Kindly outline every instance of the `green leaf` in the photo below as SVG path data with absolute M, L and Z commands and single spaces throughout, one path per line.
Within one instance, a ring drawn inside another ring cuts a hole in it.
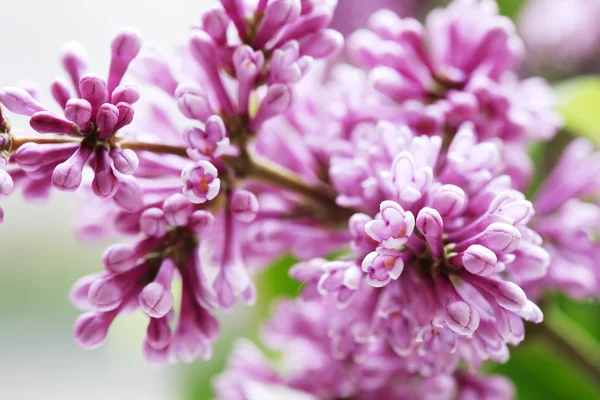
M 558 109 L 564 117 L 566 130 L 577 135 L 586 136 L 600 146 L 600 77 L 594 76 L 588 76 L 571 79 L 558 84 L 554 87 L 558 100 Z
M 502 374 L 512 379 L 516 386 L 518 399 L 536 400 L 557 399 L 596 399 L 600 395 L 580 372 L 568 364 L 541 342 L 529 343 L 527 341 L 511 351 L 510 361 L 505 364 L 497 364 L 492 367 L 492 372 Z
M 497 0 L 499 8 L 500 14 L 507 16 L 514 19 L 518 12 L 525 2 L 524 0 Z

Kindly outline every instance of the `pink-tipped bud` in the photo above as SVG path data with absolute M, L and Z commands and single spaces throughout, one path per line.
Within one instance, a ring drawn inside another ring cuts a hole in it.
M 109 95 L 118 86 L 130 63 L 137 55 L 141 48 L 141 39 L 139 33 L 132 29 L 124 29 L 115 36 L 111 43 L 111 51 L 112 55 L 107 88 Z
M 170 348 L 167 343 L 164 347 L 160 348 L 156 348 L 146 339 L 143 344 L 142 349 L 143 354 L 146 361 L 150 364 L 154 366 L 163 366 L 169 362 L 171 353 Z
M 114 276 L 108 276 L 110 277 L 99 278 L 90 285 L 88 293 L 88 299 L 90 303 L 96 310 L 105 312 L 116 309 L 122 302 L 124 293 Z
M 17 163 L 18 163 L 20 168 L 27 172 L 33 172 L 41 169 L 46 165 L 57 164 L 63 162 L 71 156 L 76 151 L 79 146 L 77 143 L 70 143 L 53 145 L 30 143 L 26 143 L 20 147 L 13 155 L 12 160 Z
M 113 161 L 115 169 L 121 173 L 126 175 L 130 175 L 134 173 L 137 169 L 139 165 L 139 159 L 134 151 L 130 149 L 114 149 L 110 151 L 110 157 Z
M 335 57 L 339 53 L 343 46 L 344 42 L 344 38 L 342 34 L 337 31 L 331 29 L 327 29 L 311 36 L 301 44 L 300 51 L 300 55 L 305 56 L 309 56 L 316 59 Z
M 424 207 L 424 208 L 420 210 L 416 220 L 416 225 L 418 230 L 426 237 L 441 237 L 443 230 L 443 222 L 442 218 L 437 210 L 428 207 Z
M 286 23 L 290 23 L 297 19 L 300 15 L 302 6 L 300 0 L 275 0 L 267 4 L 265 19 L 263 25 L 275 26 L 279 27 Z
M 142 311 L 152 318 L 160 318 L 166 315 L 173 307 L 173 296 L 170 290 L 159 282 L 152 282 L 144 287 L 139 296 L 139 304 Z
M 104 148 L 100 147 L 95 151 L 95 159 L 94 178 L 92 182 L 92 190 L 99 198 L 109 198 L 114 196 L 118 189 L 119 181 L 112 170 L 108 151 Z
M 67 84 L 61 80 L 57 78 L 51 85 L 51 91 L 52 95 L 55 100 L 60 106 L 60 107 L 64 109 L 68 101 L 71 97 Z
M 119 119 L 119 111 L 115 105 L 109 103 L 105 103 L 100 106 L 96 118 L 96 124 L 98 125 L 99 131 L 98 137 L 101 139 L 106 139 L 112 135 L 115 131 L 115 128 Z
M 208 211 L 204 210 L 198 210 L 191 215 L 189 225 L 191 230 L 197 234 L 201 237 L 208 234 L 213 230 L 215 222 L 215 218 L 213 214 Z
M 65 108 L 65 116 L 71 121 L 80 126 L 84 125 L 90 121 L 92 114 L 92 107 L 90 103 L 86 100 L 82 99 L 71 99 L 66 102 Z
M 465 269 L 474 274 L 482 276 L 487 276 L 494 272 L 495 267 L 497 263 L 497 257 L 495 253 L 486 247 L 477 244 L 473 244 L 467 248 L 462 255 L 462 263 Z
M 173 304 L 173 297 L 169 289 L 157 282 L 152 282 L 144 287 L 139 296 L 139 304 L 142 311 L 152 318 L 161 318 L 167 315 L 172 310 Z
M 120 177 L 120 182 L 116 193 L 113 198 L 116 204 L 125 210 L 131 212 L 139 211 L 144 205 L 144 192 L 135 179 L 126 179 L 127 177 Z
M 220 9 L 213 9 L 205 12 L 202 16 L 202 27 L 213 39 L 217 43 L 221 45 L 225 43 L 227 38 L 227 30 L 229 25 L 231 21 L 225 12 Z
M 111 49 L 112 57 L 128 62 L 130 62 L 139 52 L 141 48 L 141 38 L 139 32 L 130 28 L 126 28 L 117 34 L 113 39 L 111 43 Z
M 77 132 L 77 126 L 73 122 L 66 120 L 46 111 L 40 111 L 33 115 L 30 120 L 30 126 L 39 133 L 50 133 L 71 134 Z
M 196 163 L 186 166 L 182 172 L 181 176 L 184 184 L 183 188 L 183 192 L 192 203 L 200 204 L 215 198 L 219 192 L 220 188 L 220 180 L 218 177 L 218 171 L 213 164 L 205 160 L 201 160 Z
M 81 95 L 84 99 L 88 100 L 93 107 L 97 107 L 105 101 L 108 97 L 106 89 L 106 82 L 101 78 L 95 75 L 91 74 L 87 74 L 82 76 L 79 82 L 79 87 Z
M 511 225 L 499 222 L 490 224 L 486 229 L 479 242 L 484 246 L 495 252 L 506 253 L 510 253 L 516 250 L 519 245 L 521 237 L 521 234 L 518 229 Z
M 140 98 L 140 94 L 139 90 L 136 86 L 132 85 L 119 85 L 113 92 L 111 98 L 111 102 L 116 105 L 121 102 L 124 102 L 129 104 L 133 104 L 137 102 Z
M 140 228 L 142 232 L 148 236 L 163 236 L 166 232 L 166 223 L 165 216 L 163 210 L 156 208 L 149 208 L 142 213 L 140 217 Z
M 77 280 L 73 285 L 69 293 L 69 298 L 71 302 L 77 309 L 82 310 L 88 310 L 92 309 L 92 304 L 90 303 L 88 295 L 91 285 L 100 278 L 100 274 L 94 274 L 85 276 Z
M 114 128 L 114 133 L 123 127 L 129 125 L 133 121 L 134 115 L 134 108 L 129 104 L 124 102 L 120 102 L 116 106 L 118 110 L 118 121 Z
M 105 250 L 102 256 L 102 262 L 107 270 L 116 273 L 121 273 L 135 267 L 139 258 L 136 247 L 130 244 L 114 244 Z
M 75 322 L 73 329 L 74 338 L 79 345 L 87 349 L 91 349 L 99 347 L 104 341 L 107 335 L 109 326 L 112 320 L 107 321 L 103 313 L 88 312 L 79 316 Z
M 79 95 L 79 85 L 80 77 L 87 67 L 88 61 L 88 54 L 82 45 L 77 42 L 69 42 L 63 50 L 62 59 L 63 66 L 70 78 Z
M 89 122 L 91 118 L 92 114 L 92 106 L 87 100 L 83 99 L 71 99 L 66 102 L 65 108 L 65 116 L 71 121 L 81 126 Z
M 275 0 L 268 3 L 265 10 L 265 16 L 261 24 L 258 32 L 253 43 L 254 47 L 257 48 L 263 47 L 265 43 L 273 37 L 284 25 L 295 21 L 299 17 L 302 10 L 302 5 L 300 0 Z
M 469 336 L 473 334 L 479 326 L 480 320 L 479 313 L 467 303 L 463 301 L 457 301 L 447 305 L 446 310 L 445 319 L 447 326 L 459 335 Z
M 233 216 L 238 220 L 244 222 L 252 222 L 257 216 L 259 209 L 259 205 L 257 197 L 252 192 L 245 190 L 236 190 L 233 194 L 230 201 L 230 208 Z
M 181 84 L 176 88 L 175 96 L 177 99 L 177 104 L 181 112 L 188 118 L 197 120 L 202 122 L 214 114 L 214 112 L 211 106 L 207 95 L 205 91 L 197 85 L 189 84 Z
M 0 169 L 0 194 L 5 195 L 9 195 L 12 191 L 14 187 L 14 183 L 10 175 L 5 170 L 1 169 Z M 3 162 L 0 162 L 0 167 L 2 163 Z
M 464 210 L 467 202 L 466 195 L 462 189 L 454 185 L 443 185 L 434 193 L 432 207 L 439 211 L 440 215 L 443 217 L 452 217 L 460 215 Z
M 62 191 L 74 191 L 78 189 L 81 184 L 82 178 L 82 171 L 87 161 L 93 150 L 91 147 L 82 144 L 68 160 L 62 163 L 55 168 L 52 175 L 52 182 L 53 186 Z
M 183 195 L 179 193 L 172 195 L 165 200 L 163 204 L 163 208 L 166 220 L 169 225 L 176 226 L 184 226 L 188 224 L 188 221 L 193 211 L 193 204 Z
M 190 40 L 190 50 L 195 59 L 205 67 L 216 67 L 218 64 L 217 49 L 214 41 L 208 33 L 202 30 L 193 30 Z
M 162 349 L 170 343 L 172 337 L 168 322 L 168 316 L 158 319 L 155 318 L 151 319 L 147 329 L 146 335 L 146 340 L 150 346 L 156 349 Z
M 252 128 L 255 130 L 262 125 L 265 121 L 278 115 L 286 111 L 290 106 L 292 102 L 292 91 L 289 86 L 282 84 L 274 84 L 268 88 L 268 90 L 265 96 L 262 100 L 256 115 L 255 116 L 252 121 Z
M 525 292 L 515 283 L 507 281 L 496 281 L 496 288 L 498 290 L 491 292 L 500 306 L 510 311 L 521 311 L 525 306 L 527 302 L 527 298 Z
M 15 87 L 9 87 L 0 91 L 0 102 L 9 110 L 17 114 L 31 116 L 38 112 L 47 110 L 37 101 L 24 89 Z

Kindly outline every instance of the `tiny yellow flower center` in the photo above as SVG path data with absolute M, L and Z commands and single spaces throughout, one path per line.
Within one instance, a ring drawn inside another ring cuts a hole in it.
M 391 256 L 384 261 L 384 265 L 386 269 L 391 270 L 393 268 L 394 262 L 394 260 Z
M 198 187 L 201 192 L 208 192 L 209 184 L 210 183 L 208 179 L 209 178 L 204 177 L 200 179 L 198 183 Z
M 396 237 L 397 238 L 404 238 L 406 233 L 406 228 L 404 225 L 397 234 Z

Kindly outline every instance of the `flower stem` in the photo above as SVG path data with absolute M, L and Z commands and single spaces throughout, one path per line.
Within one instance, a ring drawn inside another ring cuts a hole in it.
M 546 317 L 543 323 L 531 327 L 531 332 L 534 336 L 539 338 L 572 363 L 590 378 L 596 385 L 600 385 L 600 347 L 590 335 L 575 324 L 572 320 L 556 307 L 554 307 L 550 310 L 545 311 Z
M 341 207 L 336 203 L 336 191 L 330 186 L 321 182 L 306 182 L 302 177 L 279 165 L 251 153 L 246 152 L 239 156 L 223 156 L 223 160 L 235 171 L 237 176 L 241 178 L 252 178 L 285 189 L 303 196 L 317 203 L 325 209 L 332 219 L 346 219 L 360 210 Z M 121 140 L 114 143 L 120 148 L 166 154 L 171 154 L 183 157 L 188 157 L 186 148 L 158 143 L 152 143 L 136 141 Z M 26 143 L 54 144 L 78 142 L 82 139 L 65 136 L 54 136 L 24 137 L 12 136 L 11 153 Z
M 13 152 L 23 145 L 27 143 L 46 144 L 53 144 L 74 143 L 81 142 L 81 139 L 68 136 L 40 136 L 30 137 L 12 136 L 12 141 L 11 152 Z
M 123 149 L 129 149 L 134 150 L 147 151 L 155 153 L 172 154 L 177 155 L 183 157 L 188 157 L 186 148 L 179 146 L 174 146 L 157 143 L 150 143 L 124 140 L 119 142 L 118 146 Z

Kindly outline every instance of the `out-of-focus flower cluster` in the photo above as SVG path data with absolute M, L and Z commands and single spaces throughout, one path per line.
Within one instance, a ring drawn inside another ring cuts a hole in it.
M 86 57 L 79 45 L 68 45 L 61 60 L 74 88 L 57 79 L 50 89 L 62 112 L 59 116 L 29 88 L 4 88 L 0 100 L 7 110 L 28 116 L 33 134 L 11 126 L 0 108 L 0 195 L 8 195 L 15 185 L 29 201 L 47 197 L 53 188 L 77 192 L 86 199 L 77 222 L 77 234 L 88 240 L 119 236 L 129 238 L 108 248 L 102 256 L 103 271 L 76 281 L 70 295 L 74 305 L 85 311 L 74 324 L 75 339 L 86 348 L 100 346 L 117 316 L 138 308 L 150 318 L 142 352 L 154 364 L 209 358 L 220 329 L 215 311 L 233 307 L 239 298 L 251 306 L 258 295 L 251 274 L 290 252 L 300 261 L 289 274 L 304 285 L 299 299 L 281 302 L 263 332 L 266 345 L 283 356 L 278 368 L 249 343 L 241 342 L 232 355 L 229 368 L 215 383 L 219 397 L 226 400 L 288 399 L 496 399 L 513 397 L 512 384 L 500 377 L 483 377 L 477 371 L 485 361 L 506 362 L 510 348 L 525 339 L 525 321 L 541 323 L 544 315 L 536 303 L 549 290 L 561 290 L 579 298 L 600 295 L 600 273 L 595 262 L 600 254 L 597 231 L 600 221 L 600 156 L 584 138 L 572 142 L 531 201 L 524 196 L 534 172 L 528 149 L 533 142 L 552 139 L 561 125 L 549 86 L 540 78 L 522 79 L 516 74 L 525 53 L 511 21 L 499 15 L 494 1 L 455 0 L 448 7 L 431 11 L 424 24 L 383 9 L 370 17 L 367 27 L 350 35 L 345 48 L 354 65 L 330 64 L 343 46 L 343 35 L 328 28 L 337 2 L 314 0 L 221 0 L 219 7 L 206 11 L 174 57 L 153 46 L 143 47 L 138 33 L 125 29 L 114 38 L 108 79 L 85 73 Z M 141 87 L 120 82 L 128 70 Z

